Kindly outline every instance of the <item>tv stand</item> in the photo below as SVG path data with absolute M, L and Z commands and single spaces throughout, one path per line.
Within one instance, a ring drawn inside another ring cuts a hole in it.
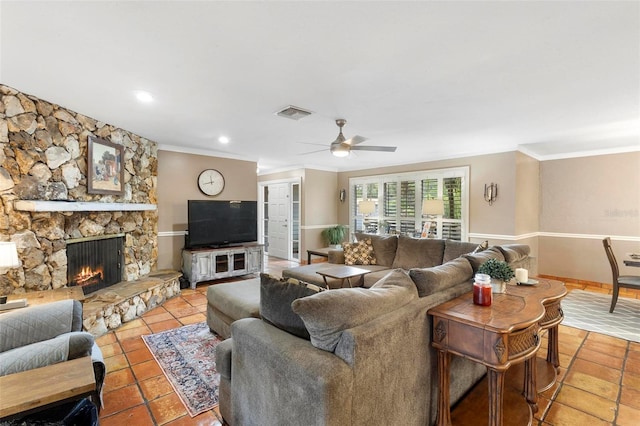
M 182 254 L 182 271 L 185 277 L 189 280 L 191 288 L 195 289 L 198 282 L 207 281 L 224 278 L 262 272 L 263 268 L 264 247 L 262 244 L 253 243 L 242 245 L 212 248 L 183 249 Z

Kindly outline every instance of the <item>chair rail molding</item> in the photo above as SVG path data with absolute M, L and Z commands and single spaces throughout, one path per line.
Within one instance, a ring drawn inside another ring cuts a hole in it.
M 614 235 L 590 234 L 561 233 L 549 232 L 535 232 L 526 234 L 512 235 L 491 234 L 477 233 L 470 233 L 468 238 L 486 239 L 490 240 L 492 239 L 512 241 L 522 240 L 537 237 L 563 238 L 578 239 L 586 239 L 601 240 L 609 236 L 612 240 L 621 241 L 640 242 L 640 236 Z

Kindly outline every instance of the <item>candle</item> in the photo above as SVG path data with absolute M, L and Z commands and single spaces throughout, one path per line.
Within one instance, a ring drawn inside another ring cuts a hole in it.
M 517 268 L 515 271 L 516 282 L 520 283 L 524 283 L 528 282 L 528 270 L 523 268 Z

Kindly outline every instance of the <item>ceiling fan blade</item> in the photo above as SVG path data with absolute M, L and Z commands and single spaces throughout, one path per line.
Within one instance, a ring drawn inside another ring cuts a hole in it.
M 367 138 L 359 135 L 356 135 L 346 140 L 345 143 L 346 143 L 353 146 L 363 142 L 367 140 Z
M 327 148 L 323 148 L 325 149 L 310 151 L 311 152 L 300 153 L 297 155 L 304 155 L 313 154 L 315 153 L 328 151 L 328 149 Z
M 310 145 L 321 146 L 325 146 L 326 148 L 327 144 L 326 143 L 322 144 L 324 143 L 316 143 L 300 142 L 296 142 L 300 144 Z
M 395 152 L 397 148 L 398 147 L 384 146 L 353 146 L 352 145 L 351 150 L 371 151 L 388 152 Z

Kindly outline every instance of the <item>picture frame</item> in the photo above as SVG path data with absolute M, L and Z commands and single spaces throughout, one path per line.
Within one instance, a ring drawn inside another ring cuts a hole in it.
M 99 194 L 124 195 L 124 169 L 123 165 L 124 153 L 124 146 L 115 144 L 105 139 L 92 136 L 88 136 L 88 157 L 87 192 L 91 194 Z

